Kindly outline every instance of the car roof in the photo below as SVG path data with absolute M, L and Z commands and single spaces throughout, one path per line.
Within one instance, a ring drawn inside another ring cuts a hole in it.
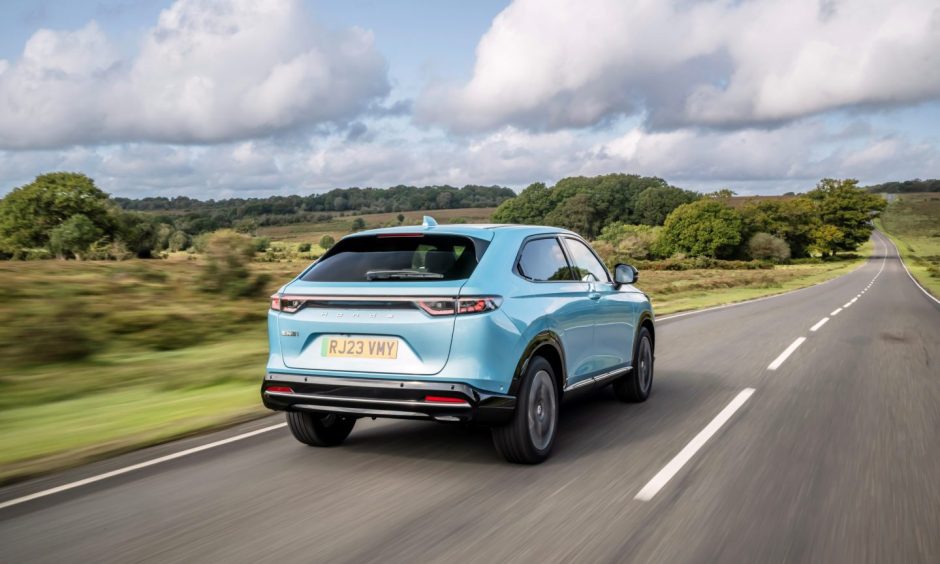
M 367 230 L 346 236 L 351 237 L 385 234 L 415 233 L 436 234 L 447 234 L 468 236 L 489 241 L 495 237 L 497 232 L 511 232 L 515 235 L 525 237 L 532 235 L 548 233 L 560 233 L 576 235 L 572 232 L 558 227 L 510 224 L 449 224 L 445 225 L 422 226 L 424 225 L 400 226 Z

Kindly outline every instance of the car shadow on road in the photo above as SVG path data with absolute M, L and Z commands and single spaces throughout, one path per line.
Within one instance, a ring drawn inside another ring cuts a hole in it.
M 585 393 L 565 401 L 561 410 L 558 435 L 549 464 L 565 463 L 593 454 L 613 449 L 620 449 L 638 442 L 655 441 L 662 437 L 672 438 L 688 417 L 697 418 L 710 397 L 723 403 L 739 389 L 731 390 L 721 383 L 720 377 L 701 374 L 667 374 L 660 377 L 649 400 L 639 404 L 623 403 L 617 400 L 610 387 Z M 505 464 L 493 446 L 489 428 L 471 425 L 445 424 L 414 421 L 373 421 L 361 421 L 340 450 L 349 453 L 366 453 L 391 459 L 404 458 L 486 465 Z M 714 410 L 707 406 L 708 419 L 714 415 Z

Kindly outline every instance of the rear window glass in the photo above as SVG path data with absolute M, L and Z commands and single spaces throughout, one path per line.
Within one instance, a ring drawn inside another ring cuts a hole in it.
M 544 238 L 530 241 L 525 244 L 517 267 L 521 275 L 532 280 L 543 281 L 572 280 L 572 274 L 558 240 L 554 238 Z
M 302 278 L 306 281 L 339 282 L 459 280 L 469 278 L 478 263 L 478 246 L 480 256 L 485 244 L 467 237 L 444 235 L 422 235 L 415 236 L 365 236 L 343 239 L 327 252 Z

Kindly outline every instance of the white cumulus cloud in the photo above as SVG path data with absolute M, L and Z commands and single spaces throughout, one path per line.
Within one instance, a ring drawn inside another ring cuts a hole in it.
M 420 118 L 428 122 L 441 123 L 460 131 L 479 131 L 510 125 L 531 129 L 549 129 L 590 126 L 619 115 L 643 115 L 652 129 L 703 126 L 728 128 L 772 125 L 839 108 L 879 105 L 902 105 L 940 98 L 940 4 L 935 0 L 703 0 L 516 0 L 497 16 L 478 44 L 472 76 L 463 84 L 431 84 L 417 104 Z
M 56 148 L 65 145 L 144 141 L 176 143 L 209 143 L 251 138 L 300 127 L 352 119 L 390 91 L 386 61 L 375 48 L 372 33 L 356 28 L 339 31 L 327 31 L 314 23 L 300 0 L 178 0 L 160 14 L 158 22 L 146 34 L 137 53 L 123 58 L 94 21 L 76 31 L 39 30 L 29 39 L 20 58 L 0 65 L 0 149 Z

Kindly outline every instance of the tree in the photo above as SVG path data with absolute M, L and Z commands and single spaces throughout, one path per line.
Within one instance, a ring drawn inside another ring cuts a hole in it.
M 784 240 L 767 233 L 756 233 L 750 239 L 748 243 L 748 249 L 752 258 L 762 260 L 772 260 L 781 261 L 789 259 L 791 255 L 790 248 Z
M 858 181 L 854 179 L 835 180 L 826 178 L 820 181 L 816 188 L 806 195 L 815 202 L 818 215 L 823 224 L 836 227 L 843 235 L 832 251 L 854 251 L 869 238 L 873 229 L 872 219 L 885 209 L 887 203 L 880 195 L 869 193 L 858 187 Z
M 550 192 L 544 183 L 532 183 L 516 197 L 500 204 L 493 215 L 493 220 L 498 223 L 538 224 L 543 222 L 545 217 L 554 207 Z
M 69 258 L 74 257 L 79 260 L 83 258 L 94 243 L 101 239 L 104 234 L 89 218 L 82 214 L 75 214 L 49 233 L 49 248 L 57 256 L 61 258 Z
M 739 212 L 716 199 L 703 199 L 692 203 L 680 205 L 665 220 L 661 243 L 666 251 L 671 254 L 680 253 L 696 256 L 706 256 L 716 258 L 730 258 L 741 241 L 743 220 Z
M 120 212 L 116 217 L 116 237 L 123 241 L 129 251 L 139 258 L 152 258 L 154 250 L 158 250 L 160 235 L 160 225 L 155 217 L 144 213 L 134 212 Z
M 836 251 L 842 248 L 844 234 L 839 228 L 829 224 L 818 226 L 813 232 L 814 240 L 812 247 L 813 250 L 824 255 L 834 255 Z
M 700 198 L 700 195 L 694 192 L 670 186 L 653 186 L 645 189 L 637 195 L 634 211 L 633 218 L 636 223 L 648 225 L 663 225 L 666 218 L 674 209 L 683 204 L 692 202 Z
M 113 233 L 114 219 L 107 194 L 96 187 L 91 179 L 82 174 L 59 172 L 40 175 L 31 183 L 13 190 L 0 201 L 0 250 L 12 253 L 19 249 L 48 247 L 51 232 L 74 216 L 81 214 L 96 228 L 104 234 Z
M 589 239 L 594 238 L 600 230 L 601 226 L 596 209 L 591 201 L 589 193 L 582 192 L 568 198 L 546 216 L 544 220 L 547 224 L 572 230 Z
M 804 257 L 808 256 L 810 248 L 814 241 L 814 231 L 821 224 L 813 200 L 803 197 L 782 200 L 766 200 L 755 203 L 748 203 L 741 210 L 749 233 L 766 233 L 784 240 L 787 244 L 793 257 Z
M 325 235 L 321 237 L 319 242 L 319 246 L 325 250 L 329 250 L 335 243 L 334 238 L 330 235 Z

